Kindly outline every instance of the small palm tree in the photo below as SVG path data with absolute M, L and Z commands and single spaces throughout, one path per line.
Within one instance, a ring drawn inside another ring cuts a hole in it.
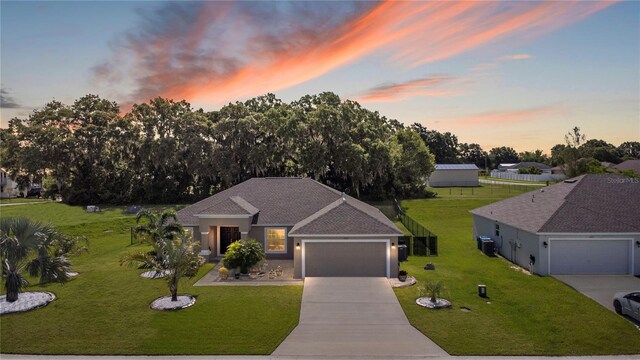
M 439 296 L 445 290 L 444 285 L 440 280 L 435 282 L 431 281 L 427 281 L 421 285 L 420 290 L 420 297 L 430 297 L 430 303 L 436 303 Z
M 170 240 L 174 238 L 176 234 L 180 234 L 184 232 L 183 228 L 177 221 L 177 217 L 176 212 L 172 209 L 167 209 L 160 212 L 155 212 L 147 209 L 143 209 L 136 215 L 136 221 L 138 224 L 134 229 L 134 233 L 145 235 L 151 244 L 166 240 Z M 141 220 L 146 220 L 146 223 L 140 224 Z
M 136 266 L 153 270 L 167 280 L 168 287 L 171 294 L 171 301 L 177 301 L 178 286 L 181 278 L 186 277 L 190 278 L 196 275 L 202 263 L 202 258 L 198 255 L 199 249 L 199 244 L 193 240 L 189 234 L 185 233 L 179 233 L 173 240 L 159 241 L 153 245 L 155 250 L 148 252 L 137 252 L 126 255 L 120 260 L 121 265 Z
M 4 280 L 4 286 L 7 292 L 6 299 L 10 303 L 16 301 L 20 292 L 27 286 L 28 282 L 23 276 L 25 269 L 32 276 L 39 276 L 42 284 L 50 282 L 66 282 L 69 278 L 68 274 L 72 268 L 67 258 L 67 253 L 61 253 L 58 244 L 62 241 L 72 241 L 65 235 L 57 231 L 48 225 L 43 225 L 27 218 L 1 218 L 0 223 L 0 257 L 2 261 L 2 276 Z M 29 260 L 32 255 L 36 256 Z

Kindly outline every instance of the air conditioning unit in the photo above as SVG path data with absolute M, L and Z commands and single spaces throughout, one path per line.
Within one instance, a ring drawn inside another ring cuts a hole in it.
M 488 256 L 494 256 L 495 254 L 495 242 L 492 240 L 483 240 L 482 242 L 481 249 L 484 254 Z

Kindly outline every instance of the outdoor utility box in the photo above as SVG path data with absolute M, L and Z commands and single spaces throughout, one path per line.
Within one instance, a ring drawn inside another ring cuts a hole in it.
M 478 236 L 476 240 L 477 240 L 477 246 L 478 250 L 482 250 L 482 242 L 486 240 L 493 240 L 490 237 L 486 236 Z
M 487 296 L 487 292 L 486 285 L 478 285 L 478 295 L 483 298 L 486 298 Z
M 408 249 L 407 245 L 398 245 L 398 261 L 402 262 L 403 261 L 407 261 L 408 257 Z
M 483 240 L 482 242 L 481 249 L 484 254 L 488 256 L 494 256 L 495 254 L 495 244 L 493 240 L 489 239 L 490 240 Z

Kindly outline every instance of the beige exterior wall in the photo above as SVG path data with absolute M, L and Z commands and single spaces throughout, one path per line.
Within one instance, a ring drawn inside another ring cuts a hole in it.
M 390 258 L 389 263 L 390 277 L 392 278 L 397 277 L 399 268 L 397 246 L 398 244 L 397 237 L 379 236 L 355 237 L 331 238 L 319 236 L 315 237 L 297 237 L 293 238 L 294 245 L 294 278 L 298 279 L 302 278 L 302 246 L 299 250 L 295 247 L 298 243 L 302 244 L 306 240 L 316 240 L 320 241 L 325 240 L 349 242 L 349 241 L 356 242 L 366 242 L 366 240 L 388 240 Z M 393 248 L 390 244 L 394 244 Z M 331 264 L 327 264 L 327 266 L 331 266 Z M 354 264 L 354 266 L 358 266 L 358 264 Z
M 293 259 L 294 255 L 294 247 L 295 247 L 293 238 L 289 237 L 288 233 L 292 227 L 290 226 L 253 226 L 249 232 L 248 237 L 255 239 L 262 244 L 265 249 L 265 254 L 267 259 Z M 286 228 L 287 238 L 286 253 L 270 253 L 266 252 L 266 232 L 265 234 L 266 228 Z
M 246 217 L 244 218 L 200 218 L 199 221 L 198 233 L 202 251 L 203 250 L 210 250 L 213 257 L 218 256 L 217 240 L 219 233 L 219 227 L 223 227 L 227 226 L 232 227 L 238 227 L 241 234 L 241 238 L 247 238 L 251 227 L 251 217 Z M 195 230 L 194 232 L 194 239 L 195 237 Z

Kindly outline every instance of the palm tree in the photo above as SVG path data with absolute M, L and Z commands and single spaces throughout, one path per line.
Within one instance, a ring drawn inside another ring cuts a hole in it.
M 2 261 L 2 276 L 4 280 L 4 286 L 7 292 L 6 299 L 9 303 L 18 300 L 18 294 L 28 285 L 28 281 L 22 276 L 26 269 L 31 276 L 40 276 L 40 283 L 44 284 L 50 282 L 66 282 L 69 278 L 68 274 L 72 268 L 67 258 L 67 253 L 61 253 L 58 245 L 62 238 L 66 241 L 71 241 L 67 236 L 57 231 L 48 225 L 43 225 L 27 218 L 1 218 L 0 223 L 0 257 Z M 29 260 L 32 255 L 36 256 Z
M 184 277 L 192 277 L 196 275 L 202 263 L 202 258 L 198 255 L 199 249 L 199 245 L 188 233 L 180 232 L 173 240 L 159 241 L 153 244 L 154 251 L 148 252 L 137 252 L 126 255 L 120 261 L 121 265 L 134 266 L 150 269 L 166 279 L 171 295 L 171 301 L 177 301 L 177 297 L 179 280 Z
M 181 225 L 177 221 L 177 217 L 176 212 L 172 209 L 167 209 L 160 212 L 155 212 L 147 209 L 143 209 L 136 215 L 136 221 L 138 224 L 134 229 L 134 233 L 146 235 L 147 240 L 152 244 L 162 241 L 174 239 L 175 235 L 185 232 Z M 143 224 L 139 224 L 143 220 L 147 221 Z

